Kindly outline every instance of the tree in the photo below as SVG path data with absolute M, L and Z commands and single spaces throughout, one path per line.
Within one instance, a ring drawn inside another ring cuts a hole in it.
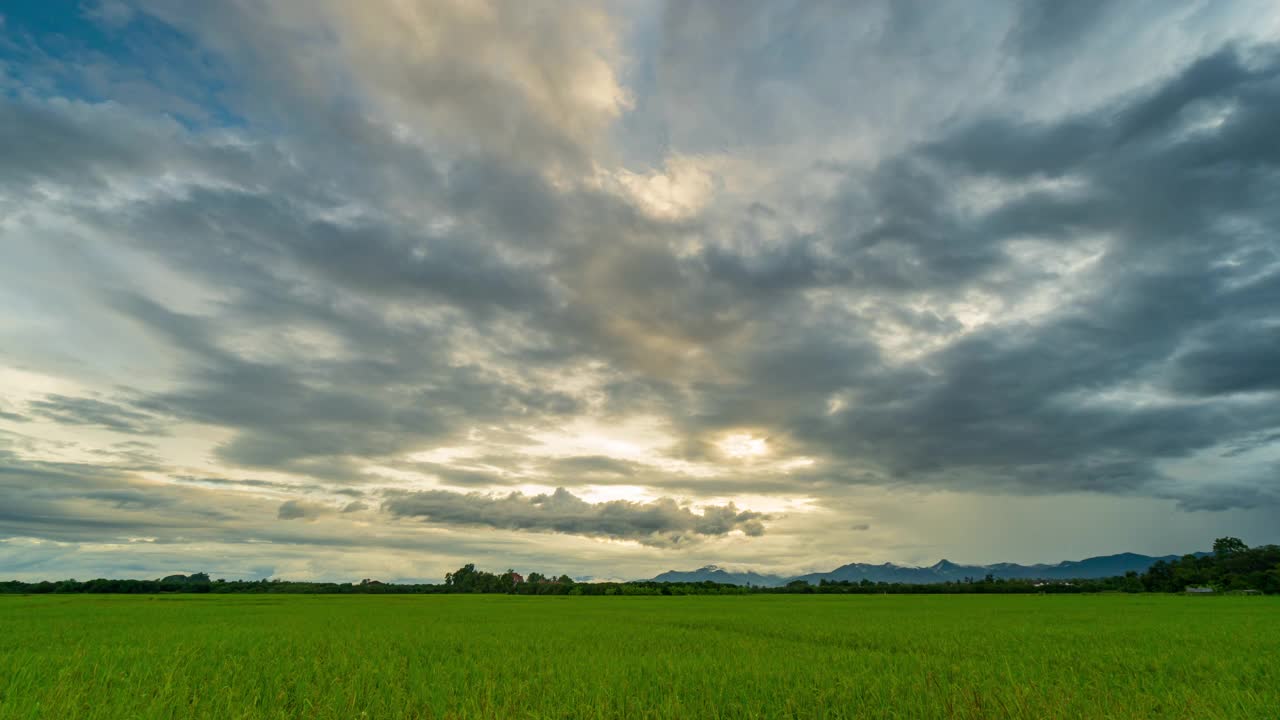
M 516 585 L 514 569 L 508 569 L 507 571 L 498 577 L 498 586 L 501 591 L 509 593 L 514 592 Z
M 455 592 L 470 592 L 474 590 L 477 582 L 477 572 L 473 563 L 469 563 L 452 573 L 447 573 L 445 579 L 445 584 Z
M 1139 593 L 1144 591 L 1144 585 L 1136 571 L 1128 570 L 1119 582 L 1118 589 L 1130 593 Z
M 1269 594 L 1280 592 L 1279 573 L 1275 572 L 1280 562 L 1280 545 L 1267 545 L 1250 548 L 1237 538 L 1226 537 L 1217 539 L 1213 546 L 1214 554 L 1202 556 L 1191 554 L 1170 563 L 1157 562 L 1140 578 L 1145 589 L 1157 591 L 1179 591 L 1187 587 L 1208 585 L 1223 590 L 1258 590 Z
M 1172 592 L 1177 590 L 1175 578 L 1174 567 L 1164 560 L 1160 560 L 1153 564 L 1141 578 L 1146 591 L 1159 592 Z
M 1230 537 L 1223 537 L 1215 540 L 1213 544 L 1213 551 L 1216 556 L 1223 557 L 1244 552 L 1248 550 L 1248 546 L 1238 538 Z

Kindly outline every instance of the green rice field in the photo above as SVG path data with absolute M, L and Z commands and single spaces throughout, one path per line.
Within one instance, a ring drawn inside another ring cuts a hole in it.
M 1280 718 L 1280 597 L 1066 596 L 751 596 L 729 597 L 305 596 L 292 595 L 168 596 L 0 596 L 0 718 L 1001 718 Z

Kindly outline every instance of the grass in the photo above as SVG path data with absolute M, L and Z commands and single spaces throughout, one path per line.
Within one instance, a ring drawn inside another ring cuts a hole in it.
M 1170 596 L 865 596 L 629 597 L 392 596 L 0 596 L 0 718 L 712 718 L 1280 718 L 1280 598 L 1193 598 Z

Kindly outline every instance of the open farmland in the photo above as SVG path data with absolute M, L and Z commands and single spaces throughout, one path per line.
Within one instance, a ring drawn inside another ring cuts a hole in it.
M 819 596 L 530 598 L 501 596 L 22 596 L 0 597 L 0 718 L 472 718 L 1005 717 L 1038 718 L 1275 718 L 1280 707 L 1280 602 L 1275 598 L 1142 596 Z

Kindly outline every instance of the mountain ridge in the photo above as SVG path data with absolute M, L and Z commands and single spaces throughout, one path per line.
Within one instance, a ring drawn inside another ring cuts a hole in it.
M 861 581 L 921 584 L 961 581 L 967 578 L 979 579 L 989 574 L 1000 579 L 1056 580 L 1093 579 L 1122 575 L 1130 571 L 1141 573 L 1159 561 L 1169 562 L 1183 557 L 1179 555 L 1152 556 L 1125 552 L 1049 564 L 1043 563 L 1028 565 L 1004 562 L 981 565 L 965 565 L 942 559 L 930 566 L 906 566 L 888 562 L 880 564 L 849 563 L 828 571 L 786 576 L 762 573 L 749 570 L 732 571 L 713 564 L 691 571 L 668 570 L 651 579 L 660 582 L 696 582 L 709 581 L 729 584 L 774 587 L 801 580 L 817 585 L 821 580 L 857 582 Z

